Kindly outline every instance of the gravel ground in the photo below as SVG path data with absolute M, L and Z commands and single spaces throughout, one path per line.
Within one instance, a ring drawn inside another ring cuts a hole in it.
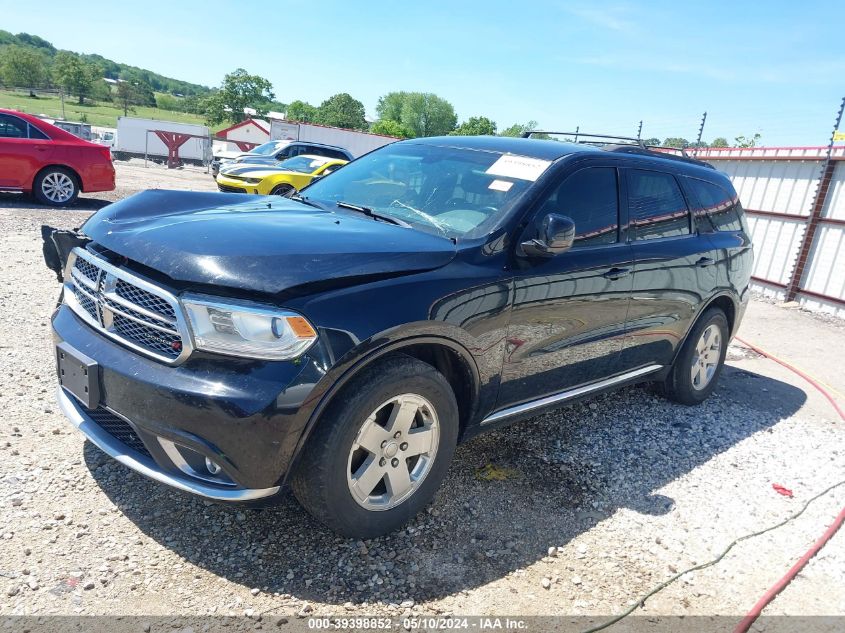
M 340 539 L 309 518 L 290 497 L 273 509 L 255 510 L 217 506 L 171 491 L 111 461 L 79 435 L 57 411 L 49 318 L 58 290 L 54 275 L 41 263 L 39 225 L 78 226 L 96 208 L 146 186 L 214 189 L 209 175 L 118 164 L 119 190 L 82 198 L 74 210 L 51 211 L 14 196 L 0 196 L 0 230 L 7 240 L 0 266 L 0 407 L 6 414 L 0 437 L 0 614 L 253 615 L 296 617 L 313 614 L 358 615 L 362 614 L 607 615 L 617 613 L 679 570 L 712 559 L 735 538 L 785 519 L 815 494 L 843 478 L 845 459 L 842 426 L 827 403 L 798 377 L 768 360 L 735 345 L 716 395 L 699 408 L 685 408 L 660 399 L 647 387 L 634 387 L 553 412 L 460 446 L 446 484 L 430 508 L 399 533 L 367 542 Z M 742 614 L 807 550 L 845 504 L 845 485 L 811 505 L 801 517 L 782 528 L 738 545 L 720 564 L 686 576 L 647 602 L 642 614 Z M 845 535 L 839 533 L 765 614 L 845 614 Z M 766 334 L 756 312 L 784 320 L 831 338 L 831 347 L 845 348 L 845 331 L 804 313 L 752 302 L 744 329 Z M 493 464 L 500 478 L 484 478 L 479 469 Z M 776 494 L 773 482 L 793 490 L 794 499 Z M 777 353 L 778 339 L 754 341 Z

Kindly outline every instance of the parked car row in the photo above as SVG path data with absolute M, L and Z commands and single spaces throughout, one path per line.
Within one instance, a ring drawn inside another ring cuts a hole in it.
M 33 195 L 41 203 L 56 206 L 67 206 L 75 201 L 80 192 L 109 191 L 115 189 L 115 172 L 110 151 L 108 147 L 84 140 L 67 131 L 34 116 L 12 110 L 0 109 L 0 191 L 20 192 Z
M 303 154 L 269 165 L 243 162 L 233 164 L 222 171 L 217 177 L 218 189 L 223 192 L 236 193 L 247 193 L 263 195 L 279 195 L 288 196 L 296 193 L 311 183 L 314 179 L 326 176 L 346 164 L 348 161 L 316 155 Z
M 344 148 L 324 144 L 285 140 L 278 140 L 261 144 L 246 152 L 224 153 L 218 154 L 212 162 L 211 168 L 213 176 L 217 176 L 221 169 L 243 163 L 269 165 L 303 154 L 315 155 L 347 161 L 353 160 L 352 154 Z

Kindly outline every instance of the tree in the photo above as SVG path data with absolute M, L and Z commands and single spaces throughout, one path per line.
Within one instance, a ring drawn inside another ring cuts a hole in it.
M 129 81 L 120 80 L 117 84 L 116 89 L 116 100 L 118 104 L 124 111 L 124 116 L 128 116 L 129 111 L 134 111 L 134 106 L 140 104 L 140 96 L 136 85 Z
M 285 118 L 292 121 L 303 122 L 316 122 L 318 113 L 318 109 L 314 106 L 301 100 L 295 100 L 288 105 L 285 114 Z
M 243 109 L 248 108 L 255 109 L 255 116 L 262 116 L 268 111 L 268 107 L 274 98 L 271 82 L 261 76 L 249 74 L 246 70 L 240 68 L 225 76 L 220 89 L 205 99 L 205 117 L 210 124 L 214 125 L 227 121 L 234 123 L 242 122 L 247 117 Z
M 457 117 L 451 104 L 447 101 L 431 93 L 405 92 L 393 92 L 380 98 L 377 107 L 377 111 L 381 120 L 390 120 L 400 124 L 403 129 L 412 137 L 442 135 L 447 134 L 454 130 L 457 123 Z
M 690 142 L 686 139 L 681 137 L 668 137 L 664 141 L 662 146 L 682 149 L 690 146 Z
M 761 133 L 755 133 L 752 137 L 748 138 L 744 136 L 739 136 L 735 138 L 735 147 L 740 148 L 751 148 L 757 146 L 761 138 Z
M 101 74 L 99 67 L 92 63 L 85 61 L 77 54 L 61 50 L 55 57 L 53 64 L 53 74 L 56 82 L 71 94 L 76 94 L 80 105 L 84 103 L 84 98 L 90 94 L 97 80 Z
M 111 86 L 102 79 L 96 79 L 93 84 L 89 94 L 90 98 L 96 101 L 102 101 L 109 102 L 113 101 Z
M 16 45 L 5 47 L 0 58 L 0 80 L 8 86 L 17 86 L 29 88 L 30 96 L 35 97 L 34 89 L 44 84 L 48 76 L 46 58 L 41 52 L 35 49 Z
M 391 120 L 389 121 L 401 122 L 403 105 L 409 93 L 402 91 L 398 91 L 389 93 L 379 98 L 376 110 L 380 120 L 384 121 Z
M 642 142 L 647 146 L 660 146 L 661 144 L 661 139 L 660 139 L 656 137 L 651 137 L 647 139 L 642 139 Z
M 401 138 L 409 138 L 410 134 L 403 128 L 401 124 L 393 120 L 387 119 L 377 121 L 371 126 L 370 131 L 372 133 Z
M 495 122 L 483 116 L 471 117 L 459 125 L 451 134 L 456 135 L 495 135 L 497 127 Z
M 537 121 L 531 120 L 524 124 L 520 124 L 516 123 L 503 130 L 500 134 L 500 136 L 511 137 L 520 137 L 524 133 L 537 128 Z
M 170 111 L 182 111 L 185 107 L 185 99 L 166 94 L 155 95 L 155 103 L 157 108 Z
M 716 137 L 712 142 L 709 147 L 718 148 L 725 148 L 729 146 L 727 139 L 723 137 Z
M 364 130 L 368 127 L 365 116 L 365 108 L 363 104 L 346 93 L 340 93 L 332 96 L 321 104 L 318 109 L 316 122 L 325 125 L 360 130 Z

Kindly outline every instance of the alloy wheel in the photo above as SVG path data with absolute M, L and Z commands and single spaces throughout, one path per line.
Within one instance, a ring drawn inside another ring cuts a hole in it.
M 702 390 L 711 382 L 721 359 L 722 350 L 720 329 L 717 325 L 711 324 L 705 328 L 696 346 L 692 361 L 690 372 L 693 387 L 697 390 Z
M 433 405 L 425 398 L 416 394 L 401 394 L 384 402 L 366 418 L 352 444 L 347 465 L 347 481 L 351 494 L 358 504 L 369 510 L 378 511 L 388 510 L 400 504 L 411 496 L 419 487 L 431 469 L 436 456 L 439 440 L 439 421 Z
M 44 196 L 53 203 L 64 203 L 71 199 L 75 190 L 75 184 L 71 178 L 66 174 L 61 172 L 51 172 L 44 177 L 41 187 Z

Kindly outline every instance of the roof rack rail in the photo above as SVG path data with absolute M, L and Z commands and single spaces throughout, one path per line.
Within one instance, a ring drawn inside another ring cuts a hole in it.
M 564 132 L 541 130 L 530 130 L 522 133 L 522 138 L 530 138 L 532 134 L 563 135 L 573 137 L 572 142 L 579 143 L 604 146 L 608 151 L 642 154 L 656 154 L 660 157 L 688 162 L 705 166 L 712 167 L 710 164 L 690 156 L 684 148 L 671 147 L 647 144 L 640 138 L 613 135 L 585 133 L 580 131 L 572 132 Z M 680 155 L 668 152 L 679 152 Z
M 630 137 L 613 135 L 584 133 L 579 131 L 573 132 L 564 132 L 541 130 L 530 130 L 522 133 L 522 138 L 528 138 L 533 134 L 562 135 L 573 136 L 577 140 L 574 142 L 583 142 L 588 143 L 591 141 L 576 141 L 581 137 L 604 139 L 612 139 L 630 141 L 645 147 L 641 139 Z

